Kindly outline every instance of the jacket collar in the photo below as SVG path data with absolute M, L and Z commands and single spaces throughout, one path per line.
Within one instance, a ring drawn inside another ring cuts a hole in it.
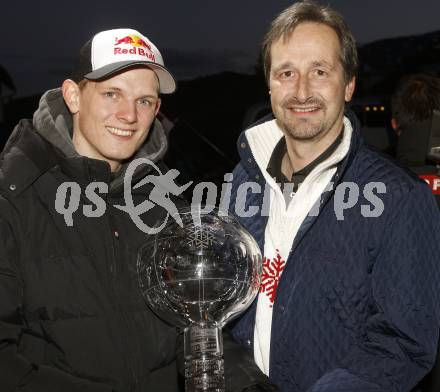
M 250 147 L 249 141 L 245 131 L 254 127 L 274 120 L 273 114 L 271 114 L 266 116 L 242 132 L 237 143 L 238 152 L 240 156 L 242 165 L 251 177 L 251 179 L 261 175 L 261 172 L 255 160 L 254 154 Z M 336 177 L 336 180 L 342 176 L 346 169 L 352 161 L 357 152 L 363 143 L 363 140 L 361 134 L 361 126 L 359 120 L 353 112 L 349 110 L 344 114 L 350 121 L 353 130 L 348 153 L 342 162 L 338 166 Z M 281 135 L 273 135 L 274 140 L 279 139 Z

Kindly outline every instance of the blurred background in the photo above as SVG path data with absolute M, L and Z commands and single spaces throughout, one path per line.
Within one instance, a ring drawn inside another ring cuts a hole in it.
M 260 44 L 271 20 L 293 1 L 256 1 L 244 0 L 213 2 L 199 0 L 147 2 L 92 1 L 78 0 L 65 4 L 52 0 L 38 2 L 8 2 L 1 6 L 0 43 L 0 143 L 2 147 L 20 118 L 31 117 L 43 92 L 48 89 L 59 87 L 64 79 L 68 78 L 76 55 L 82 44 L 98 31 L 117 27 L 132 27 L 143 33 L 159 47 L 167 66 L 180 82 L 176 94 L 163 97 L 162 114 L 169 128 L 170 147 L 166 162 L 181 172 L 180 180 L 183 184 L 186 180 L 223 182 L 223 174 L 231 171 L 238 160 L 235 141 L 243 128 L 270 111 L 260 58 Z M 390 127 L 390 97 L 399 79 L 406 74 L 425 72 L 440 76 L 440 2 L 436 0 L 386 0 L 355 1 L 351 0 L 328 0 L 325 1 L 343 14 L 358 42 L 361 65 L 357 83 L 357 89 L 351 107 L 364 125 L 364 136 L 367 142 L 384 151 L 391 151 L 395 136 Z

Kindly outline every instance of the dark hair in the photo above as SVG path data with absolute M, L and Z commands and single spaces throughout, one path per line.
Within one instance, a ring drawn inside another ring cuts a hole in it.
M 344 70 L 345 82 L 350 81 L 356 74 L 358 66 L 358 57 L 355 39 L 344 20 L 341 14 L 340 14 L 328 6 L 319 5 L 312 1 L 306 0 L 307 1 L 298 2 L 281 12 L 276 19 L 272 22 L 269 30 L 264 37 L 262 48 L 262 53 L 265 76 L 267 82 L 269 82 L 271 65 L 271 59 L 270 52 L 272 44 L 280 38 L 287 39 L 297 26 L 302 23 L 309 22 L 325 24 L 336 32 L 341 47 L 340 58 Z
M 411 123 L 423 121 L 431 117 L 434 109 L 440 110 L 440 79 L 434 76 L 427 74 L 415 74 L 404 77 L 400 80 L 394 93 L 391 100 L 392 117 L 396 120 L 399 129 L 403 130 L 408 127 Z

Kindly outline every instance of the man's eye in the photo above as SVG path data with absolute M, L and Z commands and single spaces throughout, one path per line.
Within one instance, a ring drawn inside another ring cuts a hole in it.
M 326 76 L 327 74 L 327 72 L 321 69 L 317 69 L 315 72 L 317 76 Z
M 286 79 L 291 78 L 293 76 L 293 72 L 291 71 L 285 71 L 281 73 L 281 78 Z
M 112 91 L 108 91 L 104 93 L 105 97 L 110 98 L 116 98 L 117 96 L 118 95 L 114 92 Z
M 146 99 L 142 99 L 138 100 L 138 103 L 143 106 L 152 106 L 152 104 L 151 100 L 144 98 Z

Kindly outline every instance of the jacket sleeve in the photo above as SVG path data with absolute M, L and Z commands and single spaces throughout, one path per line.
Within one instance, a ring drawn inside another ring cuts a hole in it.
M 248 351 L 236 342 L 233 339 L 228 332 L 223 332 L 224 367 L 225 371 L 226 390 L 233 392 L 246 391 L 277 392 L 278 388 L 270 383 L 269 378 L 261 371 Z
M 384 218 L 375 232 L 381 239 L 376 255 L 370 255 L 376 259 L 372 272 L 372 287 L 375 305 L 366 324 L 364 333 L 347 357 L 343 359 L 342 366 L 324 374 L 307 392 L 361 392 L 410 391 L 434 365 L 440 324 L 440 214 L 430 192 L 422 183 L 402 194 L 388 195 L 385 203 Z
M 6 392 L 112 392 L 112 387 L 79 378 L 50 366 L 42 366 L 28 361 L 19 351 L 19 345 L 22 335 L 27 331 L 20 315 L 23 306 L 22 299 L 25 288 L 15 263 L 19 253 L 10 224 L 5 219 L 0 219 L 0 390 Z

